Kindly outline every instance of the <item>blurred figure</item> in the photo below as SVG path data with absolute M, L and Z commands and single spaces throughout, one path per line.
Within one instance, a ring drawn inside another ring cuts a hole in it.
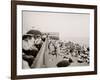
M 50 54 L 54 56 L 54 54 L 57 58 L 57 48 L 51 40 L 48 45 L 49 53 Z
M 34 45 L 35 43 L 34 42 L 35 40 L 33 36 L 28 34 L 27 35 L 23 35 L 23 39 L 22 37 L 23 41 L 22 39 L 23 43 L 22 49 L 23 55 L 22 56 L 23 60 L 27 61 L 30 68 L 31 68 L 32 62 L 33 64 L 34 59 L 36 56 L 38 52 L 38 48 Z
M 35 45 L 38 49 L 39 51 L 43 43 L 41 36 L 42 35 L 37 35 L 35 42 Z

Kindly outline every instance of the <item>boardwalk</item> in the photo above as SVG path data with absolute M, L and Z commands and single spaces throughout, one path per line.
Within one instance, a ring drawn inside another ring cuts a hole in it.
M 68 67 L 73 66 L 87 66 L 90 64 L 84 63 L 78 63 L 77 60 L 79 58 L 71 56 L 70 54 L 68 55 L 63 55 L 60 50 L 61 49 L 57 48 L 57 57 L 54 55 L 49 54 L 48 43 L 48 39 L 46 39 L 42 46 L 42 47 L 34 61 L 33 60 L 32 68 L 44 68 L 57 67 L 57 65 L 56 67 L 57 63 L 65 59 L 63 57 L 65 56 L 71 58 L 73 60 L 73 64 L 72 62 Z

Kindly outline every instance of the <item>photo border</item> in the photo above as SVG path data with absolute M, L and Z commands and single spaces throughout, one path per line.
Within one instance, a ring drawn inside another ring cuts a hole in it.
M 68 76 L 84 75 L 97 74 L 97 6 L 95 5 L 87 5 L 73 4 L 57 3 L 41 2 L 25 1 L 11 1 L 11 78 L 12 80 L 17 79 L 22 79 L 37 78 L 51 77 L 55 77 Z M 41 6 L 52 7 L 56 7 L 69 8 L 73 8 L 88 9 L 93 9 L 94 11 L 94 71 L 77 72 L 63 73 L 56 73 L 44 74 L 28 75 L 17 75 L 17 13 L 16 15 L 17 11 L 17 5 L 26 5 Z

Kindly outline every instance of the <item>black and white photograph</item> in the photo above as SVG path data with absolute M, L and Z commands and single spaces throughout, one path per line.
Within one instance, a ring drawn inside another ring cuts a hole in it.
M 96 74 L 97 72 L 97 6 L 91 5 L 70 4 L 56 3 L 37 2 L 23 1 L 15 1 L 13 2 L 12 3 L 12 17 L 11 24 L 12 22 L 11 31 L 12 48 L 11 51 L 11 63 L 12 78 L 15 79 L 21 79 L 38 78 L 51 77 L 68 76 L 81 75 L 85 75 Z
M 39 68 L 48 68 L 55 67 L 53 68 L 66 67 L 85 66 L 89 66 L 90 62 L 90 55 L 89 38 L 89 29 L 90 15 L 85 13 L 71 13 L 49 12 L 45 12 L 27 11 L 23 10 L 22 13 L 22 51 L 22 68 L 25 69 L 32 68 L 30 69 Z

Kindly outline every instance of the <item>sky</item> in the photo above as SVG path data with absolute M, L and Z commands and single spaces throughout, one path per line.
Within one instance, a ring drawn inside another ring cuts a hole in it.
M 25 34 L 28 30 L 33 29 L 37 29 L 43 32 L 59 32 L 60 35 L 59 35 L 61 39 L 65 40 L 69 38 L 71 39 L 76 38 L 87 38 L 88 40 L 89 36 L 89 21 L 90 23 L 89 18 L 90 18 L 89 14 L 85 14 L 73 13 L 65 13 L 49 12 L 42 12 L 28 11 L 24 11 L 22 12 L 23 16 L 23 34 Z

